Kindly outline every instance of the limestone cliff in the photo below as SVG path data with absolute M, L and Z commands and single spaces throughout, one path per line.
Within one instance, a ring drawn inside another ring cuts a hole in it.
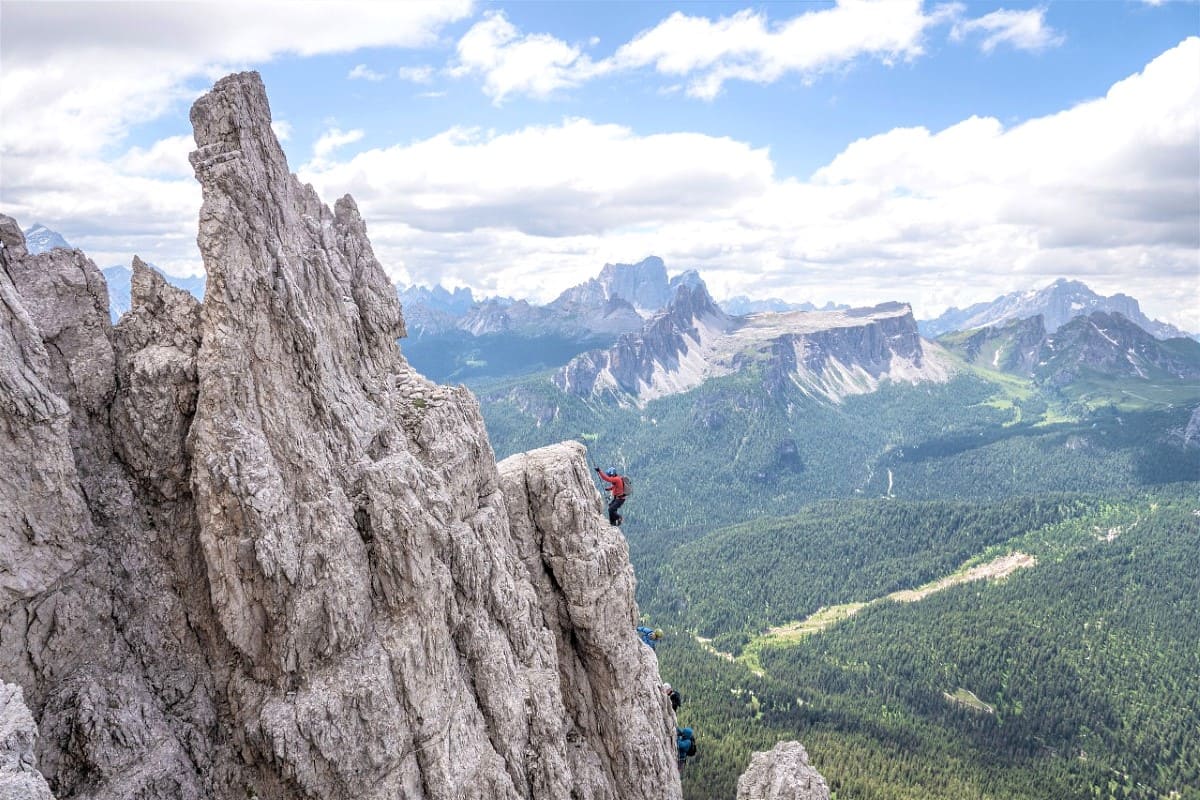
M 737 787 L 737 800 L 830 800 L 830 791 L 823 777 L 809 764 L 807 752 L 799 742 L 779 742 L 771 751 L 754 753 L 747 769 L 739 779 Z
M 678 282 L 671 304 L 648 321 L 640 333 L 623 335 L 613 347 L 580 354 L 552 375 L 552 382 L 563 392 L 586 398 L 596 397 L 623 404 L 643 405 L 650 400 L 695 389 L 706 380 L 758 368 L 765 391 L 775 397 L 794 389 L 806 395 L 838 403 L 846 396 L 873 392 L 882 382 L 943 382 L 949 378 L 950 363 L 939 346 L 921 341 L 909 306 L 890 302 L 871 308 L 818 312 L 764 313 L 731 318 L 714 303 L 696 273 L 684 273 L 693 279 Z
M 37 727 L 28 709 L 24 704 L 21 688 L 0 681 L 0 800 L 54 800 L 43 777 L 36 768 L 37 760 L 34 751 L 34 744 L 37 738 Z
M 131 311 L 110 327 L 103 276 L 81 252 L 61 249 L 30 256 L 15 221 L 0 216 L 0 443 L 8 463 L 0 487 L 0 678 L 21 686 L 40 731 L 37 762 L 59 798 L 489 798 L 679 799 L 679 781 L 645 779 L 675 773 L 672 715 L 660 693 L 655 658 L 635 636 L 634 579 L 623 537 L 604 523 L 580 445 L 563 444 L 495 463 L 476 402 L 467 391 L 434 385 L 410 369 L 394 342 L 405 330 L 395 293 L 375 259 L 356 205 L 347 195 L 330 209 L 289 173 L 257 74 L 223 78 L 191 110 L 197 148 L 191 159 L 203 192 L 198 241 L 209 278 L 203 305 L 134 260 Z

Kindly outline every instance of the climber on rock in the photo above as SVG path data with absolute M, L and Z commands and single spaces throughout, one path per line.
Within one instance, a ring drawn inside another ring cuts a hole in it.
M 643 626 L 638 626 L 636 629 L 643 642 L 653 650 L 656 649 L 658 641 L 662 639 L 664 634 L 662 630 L 657 628 L 653 629 Z
M 617 512 L 625 502 L 627 492 L 626 481 L 615 468 L 611 468 L 607 474 L 597 466 L 596 471 L 602 479 L 610 485 L 606 488 L 613 495 L 608 507 L 609 522 L 613 526 L 620 526 L 624 518 Z
M 672 706 L 672 710 L 677 712 L 681 704 L 681 696 L 678 690 L 674 689 L 669 682 L 662 685 L 662 690 L 664 694 L 669 700 Z
M 689 727 L 685 728 L 677 728 L 677 746 L 678 766 L 681 771 L 685 765 L 687 758 L 694 757 L 697 752 L 693 729 Z

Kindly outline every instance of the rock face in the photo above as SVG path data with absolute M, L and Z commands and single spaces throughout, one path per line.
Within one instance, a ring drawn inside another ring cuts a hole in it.
M 759 367 L 766 392 L 776 396 L 792 386 L 809 395 L 838 403 L 844 396 L 871 392 L 883 381 L 945 381 L 949 366 L 936 345 L 927 347 L 920 338 L 909 306 L 893 302 L 869 308 L 822 312 L 763 313 L 744 317 L 729 317 L 712 300 L 699 277 L 680 284 L 669 307 L 651 319 L 639 334 L 624 335 L 611 349 L 581 354 L 557 372 L 552 380 L 562 391 L 582 397 L 598 397 L 637 404 L 697 387 L 707 379 Z
M 754 753 L 747 769 L 739 779 L 737 787 L 737 800 L 830 800 L 830 791 L 823 777 L 809 764 L 807 752 L 799 742 L 791 741 L 778 743 L 772 751 Z
M 639 333 L 623 335 L 611 349 L 587 352 L 572 360 L 552 376 L 554 384 L 564 392 L 582 397 L 599 396 L 622 401 L 628 398 L 641 402 L 693 388 L 707 375 L 706 364 L 713 343 L 731 327 L 732 320 L 717 307 L 702 284 L 692 286 L 681 283 L 668 307 L 652 318 Z
M 44 778 L 36 767 L 37 761 L 33 746 L 37 739 L 37 727 L 28 709 L 25 705 L 20 687 L 0 682 L 0 800 L 54 800 Z
M 135 259 L 129 312 L 110 328 L 103 275 L 76 250 L 29 256 L 14 221 L 0 216 L 0 444 L 9 460 L 0 489 L 0 677 L 22 686 L 42 734 L 36 749 L 43 772 L 60 798 L 490 798 L 679 799 L 679 781 L 645 779 L 675 773 L 670 711 L 657 688 L 657 664 L 635 634 L 634 582 L 624 539 L 604 523 L 580 446 L 565 444 L 510 459 L 498 470 L 473 396 L 428 382 L 407 365 L 394 342 L 405 330 L 395 292 L 374 257 L 355 204 L 347 195 L 331 210 L 288 172 L 257 73 L 220 80 L 192 109 L 197 148 L 191 159 L 204 193 L 198 241 L 209 278 L 203 305 Z

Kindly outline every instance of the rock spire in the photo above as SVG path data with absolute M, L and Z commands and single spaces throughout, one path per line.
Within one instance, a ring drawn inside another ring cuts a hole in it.
M 405 327 L 393 289 L 375 258 L 355 202 L 347 195 L 329 209 L 288 171 L 257 73 L 222 78 L 191 110 L 197 146 L 191 160 L 203 192 L 198 241 L 209 279 L 203 305 L 134 260 L 131 310 L 110 327 L 103 275 L 78 250 L 29 255 L 16 222 L 0 216 L 0 443 L 8 460 L 0 501 L 0 678 L 20 685 L 41 732 L 37 763 L 59 798 L 344 798 L 678 800 L 671 713 L 659 690 L 656 660 L 635 636 L 634 579 L 624 538 L 604 523 L 580 445 L 565 443 L 495 463 L 476 401 L 467 391 L 432 384 L 409 367 L 395 343 Z

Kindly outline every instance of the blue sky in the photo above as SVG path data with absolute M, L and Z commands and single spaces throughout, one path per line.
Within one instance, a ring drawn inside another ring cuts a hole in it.
M 329 202 L 347 191 L 357 198 L 380 260 L 394 279 L 546 300 L 610 263 L 660 254 L 672 272 L 698 268 L 718 298 L 735 294 L 856 303 L 908 300 L 919 317 L 1070 276 L 1106 293 L 1124 291 L 1140 298 L 1149 314 L 1200 331 L 1200 6 L 1183 2 L 938 3 L 903 0 L 747 4 L 723 3 L 25 3 L 4 1 L 0 9 L 0 208 L 27 227 L 36 220 L 58 230 L 102 265 L 128 262 L 134 253 L 182 275 L 203 269 L 194 242 L 199 193 L 186 159 L 191 143 L 187 107 L 218 76 L 239 68 L 261 71 L 290 166 Z

